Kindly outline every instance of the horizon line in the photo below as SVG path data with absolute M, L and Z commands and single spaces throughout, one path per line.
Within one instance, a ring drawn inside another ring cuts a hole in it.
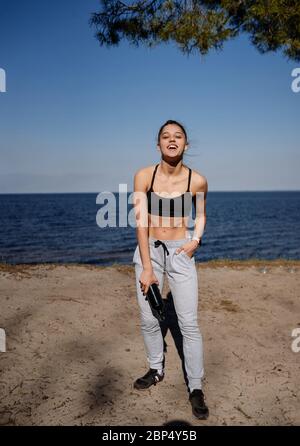
M 41 195 L 54 194 L 98 194 L 102 192 L 110 192 L 114 194 L 122 194 L 126 192 L 112 191 L 104 190 L 99 192 L 90 191 L 88 192 L 83 191 L 71 192 L 15 192 L 0 192 L 0 195 L 32 195 L 37 194 Z M 258 190 L 254 190 L 248 189 L 250 190 L 210 190 L 206 193 L 208 194 L 212 192 L 215 193 L 234 193 L 239 192 L 237 193 L 252 192 L 300 192 L 300 189 L 268 189 L 264 190 L 260 189 Z M 125 193 L 130 194 L 134 192 L 135 191 L 128 191 Z

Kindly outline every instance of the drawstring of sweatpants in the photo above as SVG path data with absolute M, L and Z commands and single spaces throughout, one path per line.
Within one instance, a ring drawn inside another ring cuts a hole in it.
M 168 256 L 169 254 L 169 252 L 166 245 L 160 240 L 156 240 L 155 242 L 154 240 L 154 244 L 155 248 L 159 247 L 161 244 L 164 250 L 164 269 L 163 273 L 167 272 L 166 271 L 166 252 Z

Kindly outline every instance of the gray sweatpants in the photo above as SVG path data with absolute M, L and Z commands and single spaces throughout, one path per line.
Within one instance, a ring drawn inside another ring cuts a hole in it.
M 178 320 L 178 324 L 183 337 L 183 349 L 185 366 L 190 393 L 194 388 L 202 389 L 201 380 L 204 375 L 202 336 L 199 329 L 197 317 L 198 297 L 198 281 L 194 255 L 191 259 L 183 250 L 178 254 L 174 253 L 178 247 L 190 240 L 190 238 L 175 240 L 159 240 L 149 237 L 149 247 L 152 266 L 155 274 L 159 282 L 159 288 L 161 292 L 163 288 L 164 272 L 166 272 L 170 289 L 173 299 Z M 143 268 L 138 245 L 137 243 L 133 258 L 135 269 L 137 298 L 140 309 L 141 323 L 141 330 L 143 335 L 147 356 L 147 360 L 151 368 L 158 369 L 163 369 L 164 346 L 162 334 L 159 322 L 152 314 L 149 304 L 141 290 L 139 281 Z

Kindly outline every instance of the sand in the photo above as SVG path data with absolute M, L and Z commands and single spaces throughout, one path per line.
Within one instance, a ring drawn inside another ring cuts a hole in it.
M 199 325 L 203 336 L 205 373 L 203 388 L 210 411 L 209 420 L 201 421 L 193 417 L 177 347 L 180 333 L 176 332 L 176 316 L 170 305 L 167 322 L 170 326 L 166 334 L 166 375 L 164 381 L 144 391 L 136 391 L 132 386 L 134 380 L 146 373 L 148 367 L 140 325 L 140 316 L 136 298 L 133 266 L 115 265 L 108 267 L 76 265 L 54 265 L 16 266 L 0 265 L 0 326 L 6 330 L 6 352 L 0 353 L 0 425 L 56 425 L 159 426 L 179 419 L 191 425 L 300 425 L 300 353 L 292 350 L 292 330 L 300 326 L 300 262 L 289 261 L 265 262 L 219 262 L 197 263 L 199 286 Z M 167 280 L 163 292 L 163 298 L 170 297 Z

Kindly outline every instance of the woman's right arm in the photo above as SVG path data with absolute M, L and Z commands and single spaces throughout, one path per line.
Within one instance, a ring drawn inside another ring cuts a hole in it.
M 147 176 L 146 169 L 142 169 L 137 171 L 134 177 L 134 192 L 133 203 L 135 212 L 136 224 L 136 232 L 143 269 L 143 271 L 140 278 L 141 288 L 144 294 L 146 294 L 150 284 L 154 282 L 159 283 L 153 271 L 150 255 L 149 246 L 148 211 L 147 194 Z

